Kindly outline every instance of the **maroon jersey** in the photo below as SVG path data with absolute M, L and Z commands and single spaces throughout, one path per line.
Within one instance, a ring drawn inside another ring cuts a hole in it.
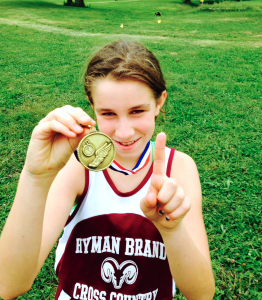
M 59 284 L 55 300 L 67 300 L 71 299 L 92 300 L 172 300 L 175 286 L 172 278 L 163 241 L 159 232 L 150 220 L 146 218 L 140 208 L 140 200 L 147 195 L 152 173 L 152 166 L 143 180 L 133 191 L 123 193 L 117 190 L 106 169 L 102 172 L 91 172 L 86 169 L 86 183 L 84 192 L 78 205 L 69 218 L 64 229 L 64 233 L 59 242 L 56 253 L 56 271 L 59 278 Z M 169 177 L 175 149 L 166 148 L 166 172 Z

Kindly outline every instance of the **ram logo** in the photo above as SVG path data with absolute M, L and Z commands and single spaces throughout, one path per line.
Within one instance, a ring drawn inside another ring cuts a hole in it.
M 138 267 L 133 261 L 129 260 L 123 262 L 119 265 L 117 261 L 113 258 L 110 257 L 105 259 L 102 263 L 101 268 L 101 275 L 103 280 L 108 283 L 112 282 L 115 289 L 120 289 L 122 286 L 124 282 L 125 282 L 130 285 L 134 283 L 135 282 L 138 275 Z

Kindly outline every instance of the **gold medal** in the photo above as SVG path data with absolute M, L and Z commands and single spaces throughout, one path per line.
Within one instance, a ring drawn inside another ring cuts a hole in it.
M 107 168 L 111 165 L 114 160 L 116 153 L 116 149 L 112 139 L 110 137 L 103 133 L 95 131 L 92 131 L 80 141 L 77 151 L 78 157 L 79 160 L 84 167 L 92 171 L 101 171 Z

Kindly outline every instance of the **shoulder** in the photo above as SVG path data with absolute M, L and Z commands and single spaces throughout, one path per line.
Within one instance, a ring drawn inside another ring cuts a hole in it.
M 173 159 L 171 169 L 171 176 L 174 175 L 177 177 L 182 179 L 188 176 L 190 174 L 189 173 L 193 172 L 198 174 L 197 167 L 195 161 L 188 155 L 182 152 L 176 150 Z
M 190 198 L 191 207 L 190 209 L 184 218 L 183 221 L 187 229 L 189 234 L 197 247 L 210 264 L 211 264 L 207 237 L 205 229 L 202 211 L 202 193 L 200 181 L 198 172 L 196 164 L 192 158 L 188 155 L 179 151 L 175 151 L 171 171 L 171 177 L 176 180 L 178 184 L 182 187 L 186 197 Z
M 183 187 L 184 191 L 188 194 L 192 194 L 197 195 L 201 198 L 201 189 L 199 176 L 197 167 L 195 161 L 188 155 L 184 153 L 179 151 L 175 151 L 175 152 L 172 163 L 171 170 L 171 177 L 175 179 L 178 183 L 179 185 Z

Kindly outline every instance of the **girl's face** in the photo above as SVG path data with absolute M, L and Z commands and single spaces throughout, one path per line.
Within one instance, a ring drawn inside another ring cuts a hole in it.
M 124 165 L 133 167 L 153 134 L 155 126 L 155 118 L 158 114 L 166 98 L 166 91 L 163 92 L 157 103 L 150 88 L 140 82 L 131 80 L 117 81 L 109 78 L 105 78 L 97 81 L 95 86 L 92 90 L 94 104 L 93 108 L 96 114 L 99 130 L 112 138 L 115 143 L 116 149 L 116 160 Z

